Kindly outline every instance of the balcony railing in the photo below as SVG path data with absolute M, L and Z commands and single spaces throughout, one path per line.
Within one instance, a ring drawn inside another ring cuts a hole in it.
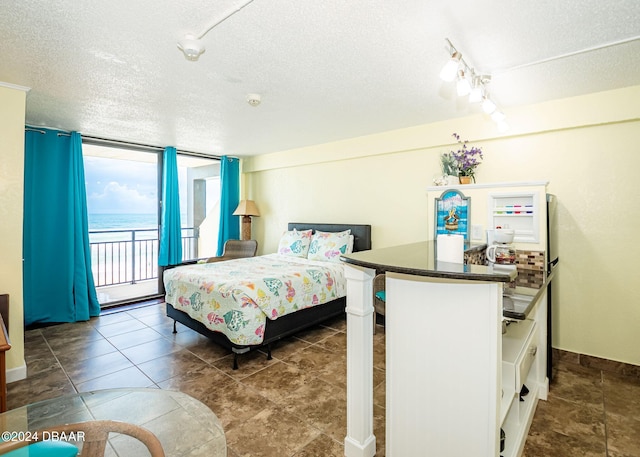
M 96 287 L 127 284 L 134 284 L 139 281 L 158 278 L 158 264 L 159 238 L 157 229 L 133 229 L 121 230 L 116 229 L 112 230 L 93 230 L 89 232 L 93 276 Z M 182 227 L 182 244 L 183 260 L 196 259 L 197 253 L 198 229 L 191 227 L 186 228 Z

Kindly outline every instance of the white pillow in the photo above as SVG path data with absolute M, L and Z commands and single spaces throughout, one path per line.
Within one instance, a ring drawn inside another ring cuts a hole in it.
M 349 253 L 349 244 L 351 236 L 349 230 L 341 232 L 328 232 L 316 231 L 312 239 L 307 258 L 310 260 L 317 260 L 335 262 L 339 262 L 340 255 Z
M 295 230 L 285 232 L 279 241 L 278 250 L 278 254 L 286 255 L 296 257 L 306 258 L 307 256 L 312 236 L 312 229 L 300 231 Z
M 350 254 L 353 252 L 354 242 L 354 235 L 349 235 L 349 239 L 347 249 L 346 254 Z

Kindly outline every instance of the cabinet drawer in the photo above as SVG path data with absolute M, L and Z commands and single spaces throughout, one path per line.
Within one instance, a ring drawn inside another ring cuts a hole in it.
M 519 392 L 528 374 L 537 354 L 537 329 L 534 321 L 528 319 L 526 320 L 512 323 L 507 327 L 507 331 L 503 336 L 503 347 L 502 376 L 503 386 L 511 388 Z

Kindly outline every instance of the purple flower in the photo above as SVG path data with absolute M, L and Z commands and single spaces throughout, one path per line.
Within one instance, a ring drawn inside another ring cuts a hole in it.
M 450 151 L 450 153 L 455 160 L 457 165 L 458 175 L 461 176 L 470 176 L 475 183 L 475 170 L 481 163 L 483 156 L 481 148 L 475 147 L 468 148 L 467 145 L 468 141 L 466 140 L 462 141 L 457 133 L 453 133 L 452 135 L 460 145 L 458 151 Z

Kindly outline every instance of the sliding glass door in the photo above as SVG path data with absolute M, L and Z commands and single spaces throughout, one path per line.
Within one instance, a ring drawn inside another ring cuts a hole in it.
M 162 149 L 156 148 L 97 141 L 85 141 L 83 145 L 92 266 L 99 302 L 104 307 L 145 300 L 162 295 L 161 271 L 158 267 L 158 241 L 160 180 Z M 192 156 L 178 152 L 178 162 L 183 261 L 215 256 L 219 220 L 220 172 L 219 160 Z
M 157 268 L 158 239 L 158 183 L 157 178 L 158 152 L 96 145 L 84 143 L 83 148 L 87 194 L 87 202 L 92 268 L 98 299 L 102 307 L 133 301 L 158 295 Z

